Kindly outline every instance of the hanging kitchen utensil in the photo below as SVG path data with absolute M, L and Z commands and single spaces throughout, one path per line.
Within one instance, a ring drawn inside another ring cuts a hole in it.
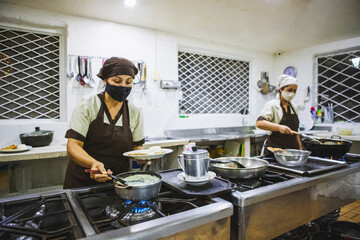
M 86 74 L 86 67 L 85 67 L 86 65 L 85 60 L 84 58 L 80 58 L 80 64 L 79 69 L 81 76 L 80 83 L 83 87 L 85 84 L 84 78 Z
M 84 57 L 86 58 L 83 58 L 83 62 L 84 72 L 83 81 L 84 79 L 85 84 L 89 84 L 90 80 L 88 76 L 88 58 Z
M 70 78 L 74 77 L 74 73 L 72 71 L 72 57 L 70 56 L 68 56 L 67 72 L 67 74 L 66 74 L 68 78 Z
M 94 88 L 96 84 L 94 78 L 93 80 L 92 71 L 92 61 L 91 56 L 88 60 L 88 71 L 89 83 L 88 83 L 90 87 Z
M 80 84 L 80 82 L 82 79 L 81 70 L 81 66 L 80 68 L 81 64 L 81 59 L 79 55 L 77 58 L 78 73 L 77 77 L 76 75 L 76 79 Z

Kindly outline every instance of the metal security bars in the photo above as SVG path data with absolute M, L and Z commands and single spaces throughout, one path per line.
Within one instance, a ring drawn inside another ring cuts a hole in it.
M 187 114 L 249 114 L 249 62 L 192 53 L 179 51 L 178 54 L 178 74 L 184 99 L 180 101 L 179 110 Z
M 0 119 L 60 119 L 60 107 L 59 58 L 59 51 L 60 45 L 59 36 L 55 35 L 43 34 L 4 28 L 0 27 Z
M 325 107 L 332 103 L 334 108 L 334 121 L 360 122 L 360 69 L 353 66 L 351 59 L 356 58 L 360 56 L 360 50 L 354 50 L 352 51 L 346 52 L 323 56 L 319 56 L 316 58 L 317 80 L 317 97 L 318 105 Z

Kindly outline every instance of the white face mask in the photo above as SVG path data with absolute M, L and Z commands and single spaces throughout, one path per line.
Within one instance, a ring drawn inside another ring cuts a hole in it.
M 289 92 L 285 91 L 282 91 L 282 95 L 285 100 L 289 102 L 293 99 L 296 94 L 296 93 Z

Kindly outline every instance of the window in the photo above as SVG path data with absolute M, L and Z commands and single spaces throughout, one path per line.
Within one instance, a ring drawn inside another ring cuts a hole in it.
M 180 102 L 179 108 L 187 114 L 249 114 L 249 62 L 231 59 L 204 55 L 193 53 L 178 51 L 178 62 L 179 80 L 181 84 L 181 89 L 183 94 L 183 98 Z
M 60 119 L 60 92 L 59 69 L 60 36 L 55 34 L 36 33 L 24 30 L 17 30 L 9 28 L 0 27 L 0 119 L 4 120 L 17 119 Z
M 317 102 L 320 107 L 326 107 L 330 104 L 332 104 L 334 108 L 334 121 L 356 122 L 360 123 L 360 69 L 354 66 L 351 60 L 360 56 L 360 49 L 351 51 L 334 54 L 323 56 L 319 56 L 316 58 L 317 80 Z

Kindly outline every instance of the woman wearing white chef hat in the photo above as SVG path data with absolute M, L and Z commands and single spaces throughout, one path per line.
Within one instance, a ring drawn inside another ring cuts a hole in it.
M 299 135 L 294 135 L 292 131 L 298 131 L 299 123 L 296 106 L 291 101 L 295 96 L 297 89 L 297 80 L 291 76 L 283 74 L 279 77 L 279 81 L 278 85 L 279 89 L 279 93 L 274 100 L 267 102 L 261 112 L 256 122 L 256 126 L 261 129 L 271 131 L 270 135 L 266 141 L 267 146 L 284 148 L 295 149 L 302 149 L 302 147 Z

